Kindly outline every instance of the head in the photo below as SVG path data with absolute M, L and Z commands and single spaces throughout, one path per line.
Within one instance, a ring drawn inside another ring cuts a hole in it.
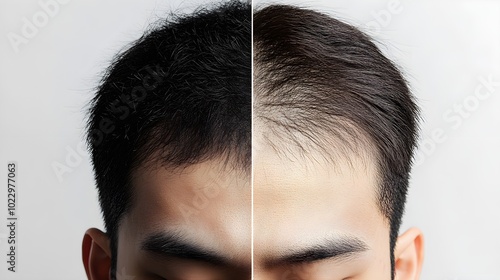
M 270 279 L 296 279 L 322 279 L 323 274 L 340 279 L 417 279 L 422 260 L 422 235 L 416 228 L 398 236 L 407 193 L 410 169 L 417 136 L 418 110 L 405 79 L 395 65 L 384 56 L 368 36 L 354 27 L 318 12 L 289 6 L 274 5 L 255 11 L 253 24 L 254 46 L 254 186 L 254 276 L 265 275 Z
M 102 80 L 92 101 L 88 126 L 88 139 L 101 208 L 105 224 L 105 232 L 91 228 L 86 232 L 83 243 L 83 259 L 88 279 L 127 279 L 128 275 L 140 279 L 189 278 L 199 274 L 238 279 L 250 274 L 250 234 L 251 82 L 251 9 L 249 4 L 233 1 L 218 6 L 201 9 L 192 14 L 179 16 L 169 19 L 145 34 L 112 62 Z

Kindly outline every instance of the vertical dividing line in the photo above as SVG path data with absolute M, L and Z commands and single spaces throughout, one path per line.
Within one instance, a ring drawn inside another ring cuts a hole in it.
M 251 186 L 251 279 L 254 279 L 254 148 L 253 150 L 254 144 L 254 66 L 254 62 L 253 55 L 254 57 L 253 30 L 253 21 L 254 9 L 252 0 L 248 0 L 251 6 L 251 49 L 251 90 L 251 176 L 250 180 Z

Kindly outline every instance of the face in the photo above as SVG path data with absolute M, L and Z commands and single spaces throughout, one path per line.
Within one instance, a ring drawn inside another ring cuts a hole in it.
M 377 170 L 372 159 L 352 155 L 348 160 L 340 160 L 333 163 L 309 160 L 323 158 L 318 154 L 310 153 L 305 160 L 300 154 L 289 151 L 287 155 L 279 155 L 264 141 L 255 140 L 253 146 L 253 185 L 250 184 L 250 174 L 225 168 L 217 161 L 209 161 L 176 170 L 165 168 L 144 168 L 137 170 L 133 179 L 133 207 L 124 217 L 118 232 L 117 279 L 231 280 L 236 279 L 275 280 L 391 280 L 389 225 L 377 207 Z M 423 260 L 423 241 L 421 231 L 411 228 L 398 238 L 395 251 L 395 280 L 418 280 Z M 83 259 L 88 279 L 109 279 L 110 257 L 109 239 L 106 234 L 96 229 L 89 229 L 83 239 Z
M 120 227 L 118 240 L 117 279 L 133 276 L 137 279 L 194 279 L 198 280 L 227 279 L 250 279 L 251 271 L 251 198 L 250 175 L 239 171 L 225 169 L 218 161 L 208 161 L 179 170 L 172 170 L 164 168 L 138 170 L 133 181 L 134 196 L 133 207 L 125 217 Z
M 301 279 L 316 280 L 363 280 L 391 279 L 389 228 L 376 203 L 377 171 L 373 160 L 361 158 L 353 155 L 349 160 L 340 160 L 334 163 L 318 162 L 302 159 L 299 153 L 288 152 L 288 156 L 279 155 L 264 141 L 256 140 L 254 147 L 254 280 L 297 280 Z M 312 153 L 307 156 L 322 159 L 321 155 Z

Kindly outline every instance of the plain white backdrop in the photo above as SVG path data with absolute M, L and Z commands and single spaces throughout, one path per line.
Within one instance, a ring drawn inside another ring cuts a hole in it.
M 7 250 L 7 227 L 0 226 L 0 279 L 85 279 L 81 259 L 81 240 L 86 229 L 92 227 L 103 228 L 88 155 L 83 144 L 86 107 L 103 70 L 115 54 L 141 35 L 148 26 L 172 12 L 189 12 L 207 0 L 161 1 L 31 0 L 27 1 L 0 1 L 0 167 L 1 181 L 6 182 L 7 162 L 13 160 L 18 162 L 18 273 L 9 273 L 5 262 Z M 378 1 L 319 0 L 315 1 L 277 1 L 271 2 L 296 4 L 322 11 L 361 28 L 374 36 L 383 51 L 402 68 L 422 109 L 423 119 L 420 145 L 412 178 L 407 209 L 402 230 L 415 225 L 423 230 L 426 238 L 426 257 L 422 279 L 437 280 L 473 280 L 500 279 L 500 183 L 498 176 L 500 169 L 500 1 Z M 0 192 L 0 224 L 6 223 L 7 212 L 6 183 Z M 253 1 L 257 7 L 270 1 Z M 43 3 L 58 3 L 47 8 Z

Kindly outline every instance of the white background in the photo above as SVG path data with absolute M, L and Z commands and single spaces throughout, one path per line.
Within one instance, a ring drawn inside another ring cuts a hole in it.
M 280 1 L 321 10 L 361 28 L 376 38 L 383 51 L 402 68 L 422 109 L 423 116 L 421 144 L 413 174 L 403 229 L 416 225 L 424 231 L 426 239 L 426 257 L 422 279 L 457 280 L 500 279 L 500 183 L 497 178 L 500 166 L 500 1 L 369 1 L 327 0 L 321 1 Z M 81 240 L 86 229 L 92 227 L 103 228 L 88 155 L 82 148 L 87 104 L 103 70 L 116 52 L 141 35 L 148 25 L 172 11 L 188 12 L 207 0 L 165 1 L 121 1 L 73 0 L 63 5 L 44 22 L 42 13 L 46 13 L 38 1 L 0 1 L 0 170 L 0 181 L 6 182 L 7 162 L 14 159 L 19 164 L 18 201 L 18 274 L 7 272 L 4 257 L 7 251 L 6 204 L 6 183 L 0 187 L 0 279 L 85 279 L 81 258 Z M 16 48 L 9 39 L 9 34 L 23 35 L 24 18 L 39 25 L 38 30 Z M 67 172 L 58 177 L 53 165 L 66 166 Z M 482 80 L 492 79 L 496 84 L 488 91 Z M 464 108 L 463 116 L 453 110 L 462 103 Z M 254 1 L 257 7 L 264 1 Z

